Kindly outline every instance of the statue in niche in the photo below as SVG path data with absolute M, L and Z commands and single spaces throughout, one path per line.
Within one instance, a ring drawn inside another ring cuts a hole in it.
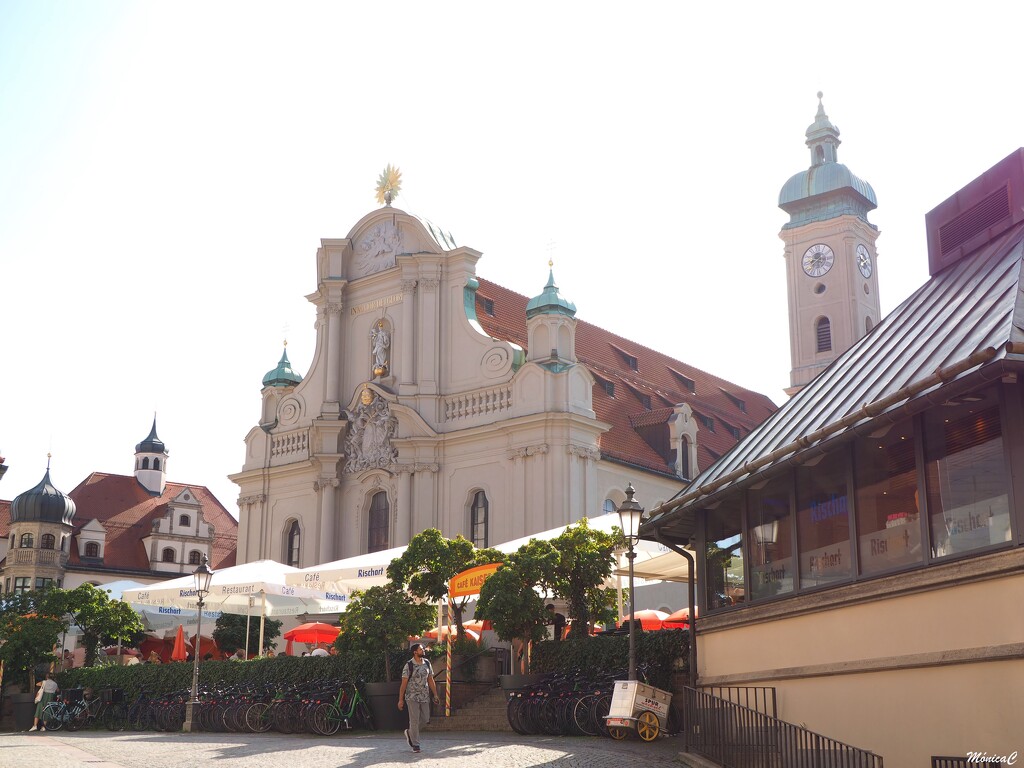
M 386 328 L 383 320 L 378 320 L 371 330 L 370 335 L 372 355 L 372 369 L 374 377 L 381 377 L 387 375 L 389 371 L 389 351 L 391 343 L 391 334 Z
M 360 398 L 360 402 L 355 411 L 346 413 L 351 423 L 349 431 L 345 439 L 344 449 L 347 457 L 344 472 L 352 473 L 374 468 L 387 468 L 397 460 L 398 450 L 390 443 L 397 430 L 397 419 L 391 412 L 387 401 L 377 396 L 369 389 L 364 389 Z

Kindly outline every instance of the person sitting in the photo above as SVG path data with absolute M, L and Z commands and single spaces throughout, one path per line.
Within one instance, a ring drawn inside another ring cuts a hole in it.
M 152 664 L 161 664 L 162 660 L 160 656 L 154 649 L 150 653 L 147 659 L 147 663 Z

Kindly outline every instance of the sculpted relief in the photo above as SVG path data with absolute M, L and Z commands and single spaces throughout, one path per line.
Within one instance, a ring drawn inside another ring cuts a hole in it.
M 365 235 L 356 247 L 356 257 L 354 267 L 355 277 L 367 276 L 392 267 L 396 265 L 396 257 L 401 247 L 401 232 L 398 226 L 392 222 L 384 222 L 376 225 Z
M 388 468 L 397 460 L 398 450 L 390 443 L 397 430 L 397 418 L 391 413 L 388 401 L 376 396 L 370 389 L 365 389 L 361 396 L 360 403 L 356 410 L 347 414 L 351 422 L 349 432 L 345 439 L 344 449 L 347 456 L 344 473 L 353 473 L 373 468 Z

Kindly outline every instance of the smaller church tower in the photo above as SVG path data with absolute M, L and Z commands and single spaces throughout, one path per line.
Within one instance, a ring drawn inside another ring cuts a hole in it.
M 880 231 L 866 217 L 878 205 L 873 188 L 836 160 L 840 134 L 826 114 L 818 92 L 819 103 L 815 120 L 806 130 L 806 144 L 810 151 L 811 166 L 788 180 L 780 192 L 779 206 L 791 216 L 779 235 L 785 244 L 792 365 L 789 395 L 795 394 L 879 322 L 880 312 L 875 244 Z
M 157 435 L 156 430 L 155 415 L 149 435 L 136 446 L 135 457 L 135 476 L 138 482 L 150 493 L 156 495 L 162 494 L 165 487 L 168 456 L 168 452 L 164 444 Z
M 63 585 L 64 570 L 68 561 L 76 504 L 70 497 L 55 488 L 50 478 L 50 469 L 48 460 L 45 476 L 35 487 L 16 496 L 10 506 L 10 541 L 4 569 L 4 590 L 17 592 Z
M 541 294 L 531 299 L 527 304 L 526 311 L 528 338 L 528 351 L 527 360 L 531 362 L 573 364 L 577 363 L 575 348 L 576 306 L 561 296 L 554 282 L 553 271 L 553 264 L 549 261 L 549 279 Z

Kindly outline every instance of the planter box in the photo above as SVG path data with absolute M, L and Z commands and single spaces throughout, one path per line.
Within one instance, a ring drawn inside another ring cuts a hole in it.
M 10 695 L 12 706 L 14 730 L 19 731 L 27 731 L 33 725 L 35 705 L 34 694 L 28 693 L 19 693 Z
M 390 682 L 384 682 L 365 683 L 364 688 L 377 730 L 404 730 L 408 725 L 408 715 L 406 711 L 397 709 L 398 695 L 400 688 L 400 681 Z

